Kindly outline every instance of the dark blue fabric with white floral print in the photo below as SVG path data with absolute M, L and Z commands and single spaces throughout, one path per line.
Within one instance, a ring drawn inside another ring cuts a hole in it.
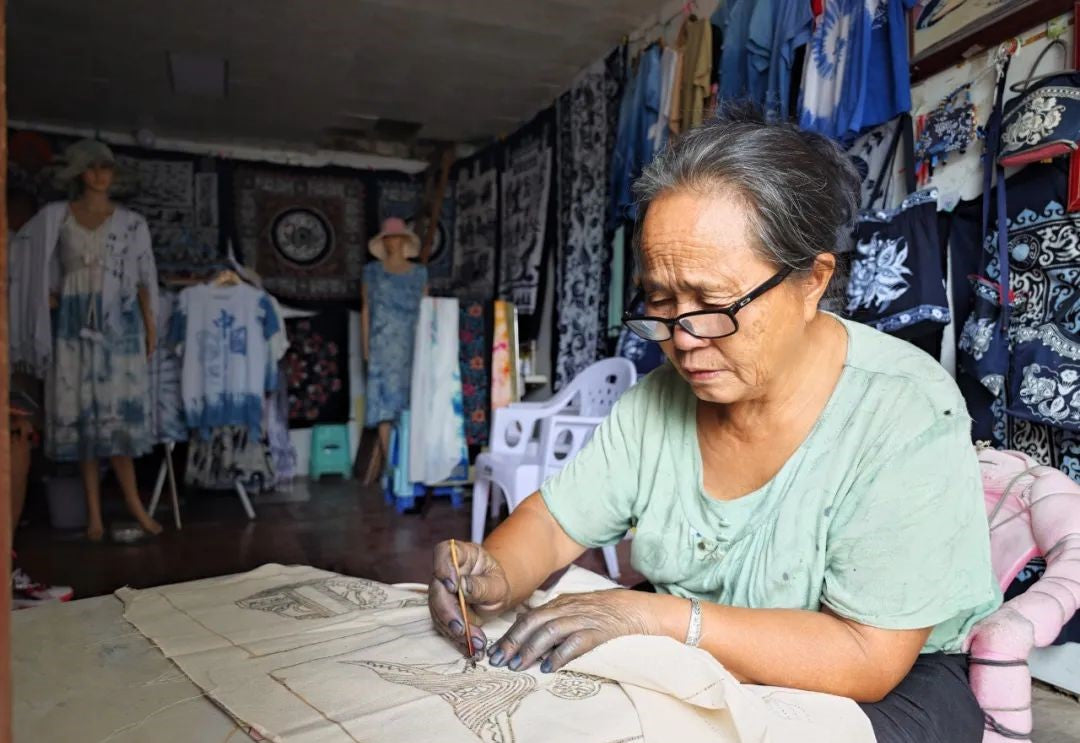
M 847 290 L 846 313 L 852 319 L 892 334 L 918 334 L 918 330 L 933 331 L 950 321 L 944 278 L 943 253 L 937 226 L 936 191 L 932 189 L 910 194 L 897 209 L 864 211 L 857 222 Z

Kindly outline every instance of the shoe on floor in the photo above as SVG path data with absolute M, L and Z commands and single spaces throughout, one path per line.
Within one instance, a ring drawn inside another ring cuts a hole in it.
M 63 602 L 70 600 L 73 596 L 73 589 L 69 586 L 52 586 L 36 582 L 20 568 L 14 568 L 12 575 L 13 598 L 12 603 L 12 609 L 22 609 L 40 605 L 48 602 L 59 601 Z

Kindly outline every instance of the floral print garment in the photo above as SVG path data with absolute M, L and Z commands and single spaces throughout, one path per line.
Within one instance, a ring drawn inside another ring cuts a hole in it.
M 292 428 L 308 427 L 318 423 L 342 423 L 348 421 L 350 413 L 348 375 L 348 317 L 344 310 L 326 310 L 313 317 L 287 320 L 286 324 L 291 342 L 283 361 L 288 388 L 288 421 Z
M 381 262 L 373 261 L 364 267 L 364 281 L 370 316 L 370 339 L 366 386 L 365 427 L 375 426 L 382 422 L 392 421 L 409 406 L 413 348 L 420 302 L 428 280 L 426 267 L 418 264 L 405 274 L 395 274 L 386 270 Z
M 466 438 L 469 446 L 482 446 L 487 444 L 489 427 L 487 410 L 489 393 L 489 385 L 486 360 L 487 352 L 484 303 L 478 302 L 464 302 L 461 306 L 459 324 L 460 357 Z

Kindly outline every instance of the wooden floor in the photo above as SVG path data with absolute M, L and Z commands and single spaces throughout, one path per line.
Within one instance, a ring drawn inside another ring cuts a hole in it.
M 91 544 L 79 533 L 63 533 L 49 528 L 43 512 L 16 533 L 17 564 L 38 580 L 73 586 L 77 598 L 108 594 L 125 585 L 141 588 L 249 570 L 268 562 L 306 565 L 389 583 L 406 581 L 429 582 L 431 547 L 443 538 L 469 539 L 470 505 L 454 510 L 447 499 L 435 497 L 421 515 L 401 515 L 384 503 L 380 493 L 351 481 L 328 479 L 314 485 L 301 480 L 292 492 L 252 498 L 258 519 L 248 522 L 235 495 L 228 493 L 188 494 L 182 502 L 183 529 L 176 532 L 168 511 L 157 513 L 167 532 L 147 545 Z M 629 567 L 629 543 L 619 546 L 622 583 L 629 585 L 642 579 Z M 601 574 L 605 573 L 599 550 L 589 550 L 578 563 Z M 106 501 L 106 521 L 125 521 L 122 505 L 115 496 Z

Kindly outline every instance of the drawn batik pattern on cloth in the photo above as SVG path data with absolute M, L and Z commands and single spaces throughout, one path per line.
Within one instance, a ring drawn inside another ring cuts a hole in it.
M 361 609 L 375 608 L 387 603 L 387 592 L 375 582 L 362 579 L 340 576 L 329 578 L 320 578 L 269 589 L 237 601 L 236 605 L 241 608 L 271 612 L 279 616 L 300 619 L 326 619 Z
M 267 290 L 284 297 L 313 299 L 348 300 L 358 297 L 367 239 L 364 211 L 366 184 L 360 177 L 317 174 L 302 170 L 237 168 L 235 178 L 236 223 L 244 264 L 253 267 L 262 277 Z
M 379 225 L 388 217 L 398 217 L 402 220 L 424 240 L 424 225 L 427 215 L 423 213 L 423 183 L 419 178 L 399 175 L 394 176 L 384 175 L 376 180 Z M 437 291 L 449 290 L 452 285 L 455 227 L 455 201 L 452 184 L 448 183 L 427 264 L 430 288 Z
M 559 231 L 556 258 L 557 353 L 554 374 L 554 390 L 560 389 L 598 358 L 606 340 L 607 288 L 604 279 L 610 260 L 610 251 L 605 229 L 606 189 L 609 154 L 607 147 L 607 108 L 605 62 L 601 60 L 585 70 L 557 103 L 559 163 L 558 184 Z
M 499 234 L 498 211 L 498 172 L 494 165 L 484 163 L 486 158 L 479 156 L 458 167 L 454 197 L 456 213 L 454 237 L 455 251 L 453 262 L 453 283 L 456 296 L 465 299 L 491 300 L 495 292 L 495 272 Z
M 706 653 L 666 638 L 636 636 L 614 639 L 555 673 L 543 674 L 534 667 L 516 672 L 490 666 L 486 660 L 466 662 L 459 646 L 436 634 L 423 594 L 301 566 L 267 565 L 249 573 L 144 590 L 120 589 L 126 617 L 218 705 L 265 738 L 300 743 L 393 743 L 436 739 L 444 743 L 540 743 L 628 743 L 632 741 L 709 740 L 718 743 L 750 743 L 738 730 L 760 731 L 752 740 L 798 740 L 804 743 L 873 742 L 868 720 L 851 699 L 740 684 Z M 561 593 L 608 589 L 613 583 L 573 566 L 548 594 L 534 593 L 527 605 L 535 607 Z M 491 639 L 505 634 L 517 616 L 510 611 L 485 623 L 484 630 Z
M 501 183 L 500 217 L 502 250 L 498 288 L 499 297 L 511 301 L 522 315 L 535 315 L 539 309 L 544 261 L 546 257 L 548 211 L 553 166 L 552 135 L 552 117 L 547 113 L 543 113 L 519 131 L 505 147 Z

